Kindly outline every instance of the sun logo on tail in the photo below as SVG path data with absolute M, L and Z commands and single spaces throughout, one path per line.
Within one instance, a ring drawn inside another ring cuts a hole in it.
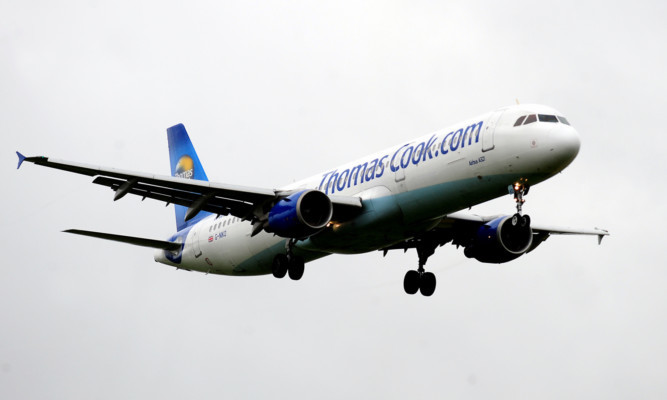
M 187 155 L 183 155 L 179 160 L 176 166 L 174 176 L 181 178 L 194 179 L 194 163 L 191 157 Z

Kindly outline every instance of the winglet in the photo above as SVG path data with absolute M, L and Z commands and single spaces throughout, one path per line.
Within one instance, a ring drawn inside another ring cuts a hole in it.
M 610 235 L 609 234 L 609 232 L 607 230 L 596 228 L 596 230 L 604 232 L 605 233 L 598 234 L 598 245 L 600 245 L 604 236 Z
M 16 152 L 16 153 L 19 159 L 17 168 L 18 170 L 21 166 L 23 162 L 26 158 L 24 155 L 17 151 Z
M 600 245 L 605 235 L 601 234 L 599 235 L 598 236 L 598 245 Z

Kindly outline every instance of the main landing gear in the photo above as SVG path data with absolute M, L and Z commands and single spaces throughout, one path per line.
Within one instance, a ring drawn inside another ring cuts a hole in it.
M 419 240 L 416 247 L 419 259 L 419 266 L 417 270 L 411 270 L 406 273 L 404 280 L 404 289 L 406 293 L 411 295 L 417 293 L 418 290 L 423 296 L 430 296 L 434 293 L 436 286 L 436 276 L 431 272 L 426 272 L 424 266 L 428 258 L 435 253 L 435 249 L 440 245 L 437 241 Z
M 291 239 L 286 243 L 287 254 L 279 254 L 274 257 L 272 268 L 273 276 L 277 278 L 283 278 L 287 273 L 292 280 L 299 280 L 303 276 L 305 268 L 305 262 L 303 258 L 293 254 L 293 248 L 296 242 L 296 239 Z

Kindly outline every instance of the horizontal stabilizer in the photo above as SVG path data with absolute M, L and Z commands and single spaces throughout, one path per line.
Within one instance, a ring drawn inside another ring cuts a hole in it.
M 98 232 L 74 229 L 64 230 L 63 232 L 93 237 L 102 239 L 115 241 L 146 247 L 161 249 L 171 251 L 177 251 L 181 249 L 182 244 L 173 242 L 149 239 L 120 235 Z

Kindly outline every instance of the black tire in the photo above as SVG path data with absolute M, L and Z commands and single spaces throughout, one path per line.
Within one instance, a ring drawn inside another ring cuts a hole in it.
M 524 227 L 530 227 L 531 220 L 529 216 L 527 215 L 523 215 L 521 219 L 521 226 Z
M 272 268 L 272 272 L 274 277 L 278 278 L 282 278 L 287 274 L 288 270 L 288 266 L 289 262 L 287 256 L 283 254 L 279 254 L 274 257 Z
M 305 267 L 305 263 L 303 257 L 293 256 L 289 261 L 289 270 L 288 268 L 289 277 L 293 280 L 300 280 L 304 273 Z
M 422 295 L 427 297 L 432 295 L 434 293 L 436 286 L 436 278 L 434 274 L 430 272 L 426 272 L 422 274 L 420 282 L 420 291 Z
M 511 223 L 512 226 L 517 226 L 519 223 L 521 219 L 521 216 L 517 213 L 512 216 Z
M 415 294 L 419 290 L 420 282 L 420 277 L 418 272 L 414 270 L 408 270 L 404 278 L 404 289 L 406 293 L 411 295 Z

